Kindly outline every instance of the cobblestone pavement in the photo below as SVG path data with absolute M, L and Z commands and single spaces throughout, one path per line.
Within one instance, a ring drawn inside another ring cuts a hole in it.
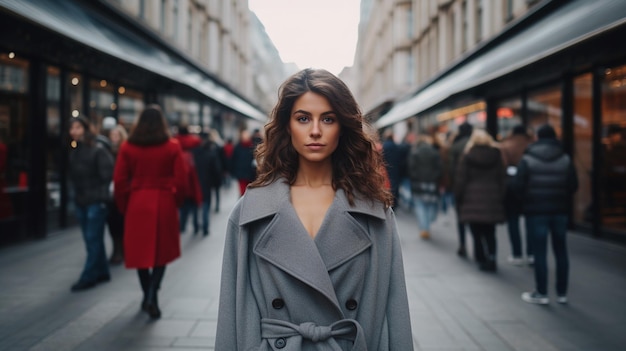
M 453 214 L 440 215 L 435 224 L 430 241 L 420 239 L 413 214 L 404 208 L 398 208 L 397 217 L 403 248 L 415 349 L 433 351 L 472 350 L 535 350 L 540 351 L 563 350 L 626 350 L 626 247 L 591 238 L 579 233 L 570 233 L 569 246 L 571 265 L 570 302 L 567 306 L 555 303 L 553 289 L 549 306 L 529 305 L 520 299 L 520 293 L 533 287 L 532 267 L 509 265 L 506 261 L 509 249 L 505 226 L 498 226 L 498 273 L 480 272 L 473 262 L 456 256 L 457 240 Z M 141 292 L 135 271 L 118 266 L 112 267 L 112 280 L 87 291 L 72 293 L 69 288 L 79 275 L 85 258 L 85 252 L 80 233 L 76 228 L 54 233 L 45 239 L 0 248 L 0 350 L 153 351 L 212 350 L 215 336 L 221 260 L 227 216 L 238 196 L 234 185 L 222 191 L 222 212 L 212 214 L 211 233 L 207 238 L 187 232 L 181 236 L 183 256 L 167 268 L 159 297 L 163 317 L 153 322 L 140 310 Z M 550 288 L 554 287 L 554 275 L 551 271 Z M 107 236 L 108 253 L 112 249 Z M 551 255 L 550 268 L 555 267 Z

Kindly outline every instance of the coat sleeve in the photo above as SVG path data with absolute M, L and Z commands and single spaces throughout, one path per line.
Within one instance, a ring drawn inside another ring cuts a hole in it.
M 242 233 L 236 217 L 231 214 L 228 224 L 223 256 L 217 326 L 215 347 L 215 351 L 245 351 L 257 348 L 261 343 L 261 316 L 251 289 L 248 267 L 248 240 L 247 233 Z M 239 213 L 236 209 L 231 213 Z
M 117 207 L 122 214 L 125 213 L 130 195 L 130 183 L 131 179 L 130 174 L 130 167 L 127 148 L 122 144 L 119 151 L 115 164 L 113 175 L 114 191 L 114 199 Z
M 454 192 L 455 200 L 457 208 L 461 208 L 460 207 L 463 201 L 463 197 L 465 190 L 467 179 L 467 168 L 466 161 L 463 156 L 459 161 L 459 163 L 455 172 Z
M 392 270 L 390 276 L 386 316 L 389 335 L 389 351 L 413 351 L 413 341 L 405 277 L 401 246 L 398 234 L 395 216 L 391 210 L 387 220 L 391 226 L 392 244 L 392 253 L 391 264 Z
M 110 152 L 100 146 L 97 150 L 96 156 L 97 168 L 101 183 L 106 185 L 108 188 L 113 177 L 114 165 L 114 161 L 113 157 Z

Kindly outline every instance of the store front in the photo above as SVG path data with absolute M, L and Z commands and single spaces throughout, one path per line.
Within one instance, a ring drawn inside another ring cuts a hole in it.
M 68 150 L 67 126 L 70 118 L 81 116 L 89 118 L 98 131 L 104 118 L 111 115 L 129 130 L 139 113 L 147 103 L 160 103 L 172 126 L 180 122 L 187 122 L 201 127 L 213 127 L 211 111 L 227 112 L 233 122 L 249 119 L 265 119 L 264 113 L 178 54 L 173 49 L 149 39 L 135 27 L 121 25 L 123 20 L 99 2 L 57 1 L 25 1 L 3 3 L 0 7 L 0 244 L 47 236 L 50 232 L 75 224 L 71 187 L 66 175 Z M 108 37 L 107 46 L 102 43 L 103 35 Z M 73 14 L 67 18 L 67 11 Z
M 465 121 L 489 131 L 498 141 L 507 136 L 515 124 L 523 124 L 531 131 L 546 123 L 554 127 L 560 140 L 574 161 L 580 184 L 572 205 L 572 226 L 591 235 L 626 242 L 626 47 L 620 44 L 626 35 L 626 1 L 600 0 L 594 2 L 575 0 L 547 7 L 520 22 L 520 28 L 513 28 L 494 39 L 494 45 L 487 44 L 428 85 L 419 89 L 413 98 L 399 104 L 377 120 L 376 125 L 381 128 L 408 120 L 429 121 L 428 123 L 411 123 L 427 128 L 429 124 L 436 123 L 453 132 Z

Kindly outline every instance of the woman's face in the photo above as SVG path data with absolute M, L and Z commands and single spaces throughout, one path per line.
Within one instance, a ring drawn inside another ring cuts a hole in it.
M 311 162 L 319 162 L 328 160 L 337 147 L 339 142 L 341 127 L 337 116 L 333 110 L 329 102 L 324 96 L 311 92 L 306 92 L 297 99 L 292 108 L 289 124 L 289 129 L 293 146 L 299 155 L 301 160 L 305 160 Z
M 117 145 L 121 143 L 121 135 L 118 129 L 112 129 L 109 136 L 110 140 L 113 143 L 111 144 Z
M 80 122 L 76 121 L 75 121 L 71 123 L 69 133 L 72 139 L 76 141 L 82 140 L 85 133 L 85 130 Z

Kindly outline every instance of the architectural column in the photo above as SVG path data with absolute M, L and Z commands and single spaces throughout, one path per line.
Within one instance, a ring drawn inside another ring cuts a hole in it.
M 463 50 L 463 17 L 461 1 L 455 1 L 452 8 L 452 12 L 454 17 L 454 29 L 453 38 L 454 42 L 453 49 L 453 57 L 456 58 L 462 54 Z
M 476 21 L 477 1 L 481 0 L 466 0 L 466 20 L 467 24 L 466 33 L 466 46 L 468 49 L 474 47 L 476 40 Z

